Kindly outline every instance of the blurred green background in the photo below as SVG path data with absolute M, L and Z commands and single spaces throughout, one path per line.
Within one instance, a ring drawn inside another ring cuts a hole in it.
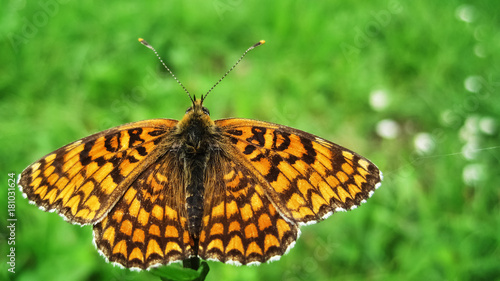
M 129 122 L 154 118 L 181 118 L 190 103 L 184 92 L 162 68 L 152 52 L 136 41 L 141 36 L 155 46 L 165 61 L 192 94 L 204 94 L 249 46 L 262 39 L 268 43 L 252 52 L 211 94 L 205 103 L 214 118 L 239 117 L 258 119 L 295 127 L 341 144 L 369 158 L 381 168 L 385 177 L 382 186 L 366 204 L 352 212 L 336 214 L 319 224 L 302 228 L 302 235 L 293 249 L 279 261 L 259 266 L 240 267 L 210 262 L 209 280 L 500 280 L 500 175 L 499 171 L 500 61 L 500 16 L 497 0 L 471 1 L 332 1 L 327 2 L 218 0 L 214 1 L 85 2 L 48 0 L 34 1 L 1 1 L 0 16 L 1 45 L 0 62 L 0 169 L 1 173 L 0 220 L 0 279 L 35 280 L 159 280 L 152 273 L 124 270 L 106 263 L 93 247 L 91 228 L 71 225 L 55 214 L 42 212 L 16 192 L 15 275 L 8 272 L 7 187 L 8 172 L 19 173 L 32 162 L 61 146 L 95 132 Z

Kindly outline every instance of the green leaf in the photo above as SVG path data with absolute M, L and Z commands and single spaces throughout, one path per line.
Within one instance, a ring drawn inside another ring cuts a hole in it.
M 204 281 L 209 271 L 209 265 L 204 261 L 200 263 L 200 267 L 196 270 L 189 268 L 184 268 L 177 264 L 162 267 L 157 269 L 151 270 L 151 273 L 155 275 L 160 277 L 162 281 Z

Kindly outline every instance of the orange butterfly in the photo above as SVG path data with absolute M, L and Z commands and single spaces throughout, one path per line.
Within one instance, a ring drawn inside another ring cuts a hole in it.
M 199 100 L 190 96 L 192 105 L 181 120 L 157 119 L 125 124 L 84 138 L 67 145 L 45 156 L 25 169 L 20 176 L 19 183 L 21 190 L 30 201 L 46 211 L 55 211 L 73 224 L 93 225 L 95 246 L 108 260 L 125 267 L 142 269 L 197 258 L 235 264 L 254 264 L 278 259 L 293 246 L 300 233 L 299 226 L 322 220 L 335 212 L 353 209 L 369 198 L 381 182 L 382 174 L 376 166 L 365 158 L 336 144 L 299 130 L 284 126 L 255 120 L 231 118 L 213 121 L 202 103 L 212 89 Z M 238 61 L 214 86 L 228 74 L 250 50 L 265 42 L 261 41 L 246 51 Z M 145 40 L 138 40 L 157 53 Z

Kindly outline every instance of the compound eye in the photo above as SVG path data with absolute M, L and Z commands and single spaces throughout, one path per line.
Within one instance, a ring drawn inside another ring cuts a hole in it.
M 208 109 L 204 107 L 202 107 L 203 112 L 208 116 L 210 116 L 210 113 Z
M 193 109 L 193 107 L 189 107 L 186 111 L 185 113 L 187 114 L 188 113 L 192 111 Z

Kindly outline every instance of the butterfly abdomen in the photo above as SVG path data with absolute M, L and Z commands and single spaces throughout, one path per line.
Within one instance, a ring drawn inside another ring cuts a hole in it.
M 203 213 L 204 199 L 203 195 L 205 191 L 203 181 L 205 171 L 206 163 L 208 159 L 206 153 L 197 154 L 195 153 L 186 153 L 183 160 L 184 164 L 184 173 L 186 176 L 186 207 L 188 216 L 189 230 L 190 235 L 194 238 L 198 238 L 201 227 L 201 221 Z
M 197 255 L 197 244 L 201 231 L 204 206 L 204 197 L 205 191 L 204 182 L 205 173 L 210 154 L 213 149 L 214 130 L 213 123 L 208 116 L 196 106 L 193 111 L 189 112 L 179 123 L 177 127 L 177 134 L 178 142 L 181 147 L 179 154 L 180 160 L 183 165 L 185 183 L 186 207 L 189 233 L 195 243 L 194 251 Z

